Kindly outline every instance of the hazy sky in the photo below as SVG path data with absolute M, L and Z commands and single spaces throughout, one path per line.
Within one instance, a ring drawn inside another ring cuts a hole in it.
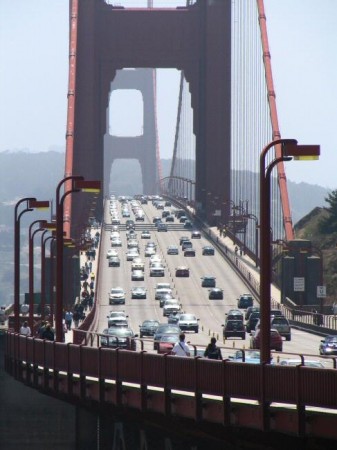
M 334 134 L 337 118 L 337 89 L 336 85 L 337 55 L 335 48 L 337 40 L 337 0 L 265 0 L 265 6 L 280 127 L 282 138 L 296 138 L 302 144 L 321 144 L 321 157 L 319 162 L 301 163 L 286 163 L 287 179 L 298 182 L 302 181 L 336 189 L 335 172 L 337 165 L 337 154 Z M 68 69 L 68 0 L 0 0 L 0 151 L 15 150 L 44 151 L 65 146 L 66 100 Z M 158 71 L 159 124 L 161 152 L 162 157 L 172 156 L 176 112 L 174 108 L 176 103 L 179 77 L 171 71 Z M 166 0 L 154 1 L 154 5 L 162 5 Z M 172 0 L 174 4 L 186 4 L 185 0 L 178 1 Z

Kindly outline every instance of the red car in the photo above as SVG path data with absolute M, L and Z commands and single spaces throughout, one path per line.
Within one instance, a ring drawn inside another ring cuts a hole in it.
M 163 335 L 160 340 L 159 342 L 158 349 L 158 353 L 161 354 L 167 354 L 165 353 L 171 354 L 172 349 L 174 346 L 179 340 L 179 334 L 170 334 L 166 335 Z
M 271 350 L 282 351 L 283 347 L 283 342 L 282 337 L 276 329 L 271 329 L 270 332 L 270 348 Z M 250 340 L 250 349 L 260 349 L 261 331 L 261 329 L 259 329 L 254 332 L 253 333 Z

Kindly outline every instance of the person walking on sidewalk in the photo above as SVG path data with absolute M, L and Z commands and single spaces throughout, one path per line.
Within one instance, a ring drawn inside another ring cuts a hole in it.
M 179 336 L 179 340 L 174 346 L 172 350 L 172 355 L 189 357 L 190 355 L 190 350 L 186 343 L 185 342 L 185 334 L 183 333 L 182 332 Z

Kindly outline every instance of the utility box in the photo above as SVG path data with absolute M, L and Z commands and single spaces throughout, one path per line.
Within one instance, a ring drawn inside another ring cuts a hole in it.
M 286 253 L 282 258 L 281 269 L 281 300 L 283 304 L 286 297 L 290 298 L 293 302 L 300 306 L 317 305 L 319 302 L 317 298 L 317 287 L 323 285 L 323 275 L 322 271 L 323 263 L 321 257 L 313 254 L 314 252 L 311 241 L 307 240 L 298 239 L 286 242 L 283 249 Z

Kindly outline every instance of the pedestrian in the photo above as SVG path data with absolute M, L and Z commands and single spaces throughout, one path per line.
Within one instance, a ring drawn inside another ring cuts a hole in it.
M 67 330 L 71 330 L 71 328 L 73 317 L 73 313 L 70 311 L 66 311 L 65 314 L 65 322 L 67 329 Z
M 188 346 L 185 342 L 185 335 L 186 334 L 182 333 L 179 336 L 179 340 L 174 346 L 171 353 L 173 354 L 171 355 L 181 356 L 185 356 L 190 357 L 190 350 Z
M 81 316 L 78 310 L 75 310 L 73 314 L 73 319 L 75 328 L 78 328 L 79 324 L 79 323 Z
M 92 290 L 94 289 L 94 281 L 91 281 L 89 286 L 91 291 Z
M 89 272 L 93 271 L 92 270 L 92 261 L 89 261 L 88 265 L 89 269 Z
M 85 280 L 82 285 L 84 290 L 88 290 L 89 284 L 87 280 Z
M 28 323 L 26 320 L 21 327 L 20 330 L 20 334 L 28 337 L 31 336 L 31 329 L 28 325 Z
M 219 349 L 216 345 L 216 338 L 214 337 L 212 337 L 203 355 L 209 359 L 222 360 L 222 356 L 220 348 Z
M 235 249 L 235 253 L 237 256 L 238 251 L 238 247 L 236 244 Z
M 45 339 L 50 341 L 54 341 L 54 332 L 52 328 L 51 329 L 51 324 L 48 322 L 47 321 L 43 332 L 42 333 L 42 339 Z
M 41 321 L 39 328 L 37 332 L 38 337 L 42 339 L 42 336 L 44 329 L 45 331 L 46 321 Z
M 90 278 L 91 276 L 91 281 L 95 281 L 95 273 L 93 272 L 91 272 Z

